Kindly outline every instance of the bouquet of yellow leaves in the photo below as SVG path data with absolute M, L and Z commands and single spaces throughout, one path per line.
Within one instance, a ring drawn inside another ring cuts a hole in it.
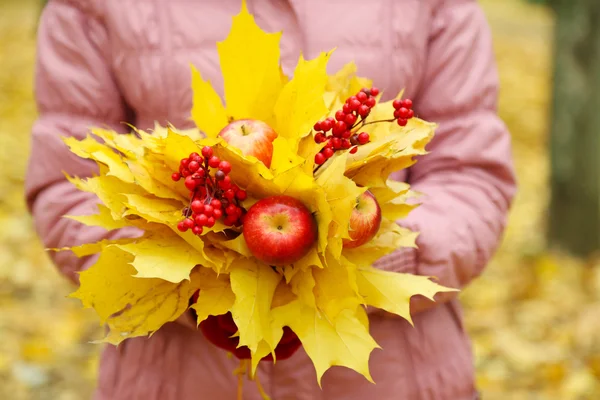
M 379 346 L 370 335 L 366 306 L 377 307 L 411 321 L 409 299 L 414 295 L 432 296 L 447 289 L 425 277 L 381 271 L 371 266 L 376 260 L 402 247 L 414 246 L 417 233 L 400 227 L 395 221 L 411 212 L 409 184 L 389 180 L 390 173 L 411 166 L 433 135 L 436 125 L 416 118 L 409 98 L 380 103 L 381 92 L 366 79 L 357 77 L 352 63 L 331 77 L 325 70 L 331 52 L 310 60 L 300 59 L 291 79 L 281 71 L 279 56 L 280 34 L 266 34 L 256 24 L 244 5 L 225 41 L 218 43 L 227 107 L 198 70 L 192 68 L 193 104 L 191 115 L 198 129 L 188 133 L 158 126 L 152 133 L 135 129 L 128 135 L 95 128 L 85 140 L 64 139 L 74 154 L 97 162 L 100 174 L 86 179 L 68 177 L 81 190 L 95 193 L 100 201 L 98 215 L 70 216 L 81 223 L 111 230 L 132 226 L 144 232 L 140 237 L 98 242 L 68 249 L 80 256 L 98 254 L 97 262 L 80 276 L 80 288 L 71 296 L 80 299 L 85 307 L 93 307 L 110 332 L 103 341 L 117 344 L 129 338 L 149 335 L 187 312 L 193 312 L 206 338 L 245 361 L 252 377 L 259 362 L 286 359 L 302 346 L 315 365 L 318 382 L 330 366 L 347 366 L 371 380 L 368 363 L 371 351 Z

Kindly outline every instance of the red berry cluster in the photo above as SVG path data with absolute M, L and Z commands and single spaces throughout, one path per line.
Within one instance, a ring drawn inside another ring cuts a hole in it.
M 190 190 L 190 204 L 182 212 L 185 218 L 178 223 L 177 227 L 182 233 L 191 229 L 194 234 L 201 235 L 204 227 L 212 228 L 220 218 L 226 226 L 240 226 L 245 212 L 238 202 L 245 200 L 247 196 L 246 192 L 233 183 L 229 175 L 232 168 L 231 164 L 214 155 L 212 147 L 206 146 L 202 150 L 202 155 L 191 153 L 189 157 L 182 159 L 180 163 L 179 172 L 173 173 L 172 180 L 177 181 L 184 177 L 185 187 Z
M 397 121 L 398 125 L 402 126 L 406 126 L 409 119 L 414 118 L 414 112 L 412 109 L 413 104 L 412 100 L 408 99 L 400 100 L 402 99 L 397 99 L 393 101 L 393 106 L 395 110 L 394 113 L 394 117 Z
M 376 97 L 379 93 L 379 89 L 375 88 L 364 88 L 355 95 L 348 98 L 342 108 L 335 113 L 335 118 L 330 117 L 324 120 L 318 121 L 314 126 L 314 130 L 318 132 L 314 137 L 315 143 L 322 143 L 327 142 L 326 146 L 315 157 L 315 162 L 318 166 L 324 164 L 326 160 L 332 157 L 335 151 L 349 149 L 350 153 L 354 154 L 357 150 L 357 146 L 368 143 L 370 139 L 367 132 L 358 133 L 351 131 L 370 114 L 371 110 L 376 104 Z

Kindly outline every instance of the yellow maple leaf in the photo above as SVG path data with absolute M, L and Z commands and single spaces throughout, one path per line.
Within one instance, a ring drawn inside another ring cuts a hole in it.
M 288 139 L 293 152 L 297 152 L 299 140 L 310 133 L 313 124 L 328 112 L 326 105 L 323 98 L 327 81 L 326 65 L 331 55 L 331 53 L 321 53 L 317 58 L 307 61 L 301 56 L 295 70 L 293 78 L 285 85 L 274 107 L 276 122 L 276 130 L 278 134 Z
M 191 67 L 192 77 L 193 106 L 191 112 L 191 117 L 195 124 L 204 132 L 207 137 L 216 137 L 219 133 L 228 123 L 227 114 L 219 96 L 213 88 L 210 83 L 204 80 L 200 72 L 193 66 Z
M 228 37 L 223 42 L 219 42 L 217 46 L 224 83 L 225 98 L 227 106 L 227 114 L 234 120 L 249 118 L 260 119 L 273 127 L 273 107 L 283 85 L 279 61 L 280 55 L 279 44 L 282 32 L 272 33 L 266 33 L 256 24 L 252 15 L 248 13 L 245 0 L 243 0 L 241 12 L 233 18 L 233 22 Z
M 211 270 L 205 268 L 201 268 L 193 273 L 198 275 L 194 281 L 198 281 L 201 287 L 197 301 L 191 308 L 195 309 L 197 316 L 197 324 L 199 324 L 211 315 L 215 316 L 225 314 L 230 310 L 233 305 L 235 300 L 235 296 L 232 290 L 229 280 L 229 276 L 225 274 L 217 275 Z
M 342 239 L 350 237 L 348 232 L 349 226 L 348 222 L 355 206 L 358 198 L 366 189 L 358 187 L 352 180 L 345 176 L 345 172 L 347 153 L 341 153 L 343 154 L 335 158 L 320 174 L 317 179 L 317 183 L 323 188 L 326 194 L 327 201 L 332 210 L 332 220 L 335 224 L 333 235 L 329 233 L 329 241 L 328 245 L 331 246 L 337 241 L 337 246 L 330 250 L 334 251 L 334 255 L 338 257 L 341 252 L 341 243 Z
M 364 310 L 360 307 L 354 310 L 345 309 L 333 319 L 328 318 L 325 314 L 313 307 L 308 306 L 299 300 L 295 300 L 285 305 L 272 310 L 273 318 L 277 326 L 289 326 L 296 334 L 302 343 L 304 349 L 314 364 L 319 385 L 323 374 L 332 366 L 342 366 L 350 368 L 360 373 L 373 383 L 368 364 L 371 351 L 380 347 L 371 336 L 364 324 L 364 318 L 356 315 Z
M 248 347 L 254 354 L 261 340 L 265 340 L 273 350 L 276 345 L 271 334 L 270 319 L 269 314 L 274 293 L 282 277 L 272 270 L 269 266 L 251 259 L 240 259 L 235 266 L 231 266 L 230 275 L 231 287 L 236 297 L 235 301 L 231 309 L 232 316 L 239 329 L 239 345 Z
M 85 225 L 90 226 L 96 226 L 101 227 L 108 230 L 112 230 L 121 228 L 132 225 L 125 220 L 120 220 L 114 219 L 109 208 L 99 203 L 98 208 L 98 214 L 75 216 L 68 215 L 64 217 L 80 222 Z
M 103 249 L 97 262 L 87 270 L 80 274 L 80 287 L 70 297 L 80 299 L 85 308 L 93 307 L 103 324 L 107 324 L 110 330 L 104 341 L 117 344 L 128 338 L 149 335 L 156 331 L 165 323 L 176 320 L 188 307 L 188 301 L 195 289 L 188 279 L 176 284 L 160 279 L 142 279 L 134 277 L 135 269 L 129 265 L 133 260 L 133 256 L 117 247 L 109 245 Z
M 409 274 L 388 272 L 371 267 L 359 267 L 357 273 L 358 289 L 366 304 L 382 309 L 405 318 L 408 322 L 413 323 L 410 313 L 410 298 L 415 295 L 422 295 L 429 299 L 433 300 L 435 295 L 440 292 L 454 292 L 459 290 L 444 287 L 432 281 L 428 277 Z
M 136 278 L 159 278 L 172 283 L 178 283 L 184 280 L 189 280 L 192 269 L 197 265 L 201 265 L 205 264 L 205 257 L 186 242 L 177 236 L 156 236 L 140 240 L 134 243 L 121 245 L 117 245 L 118 248 L 134 256 L 134 258 L 131 264 L 137 271 Z

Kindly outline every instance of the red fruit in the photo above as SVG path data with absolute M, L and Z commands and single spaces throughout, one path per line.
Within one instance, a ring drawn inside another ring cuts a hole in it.
M 194 173 L 200 169 L 200 164 L 196 161 L 190 161 L 188 165 L 188 170 L 189 168 L 190 172 Z
M 208 159 L 213 156 L 213 151 L 211 147 L 207 146 L 204 146 L 201 152 L 203 156 L 204 157 Z
M 208 218 L 205 214 L 200 214 L 195 217 L 195 223 L 199 226 L 205 226 L 207 222 Z
M 203 212 L 204 210 L 204 205 L 202 201 L 200 200 L 193 200 L 191 204 L 191 208 L 194 213 L 199 214 Z
M 409 111 L 407 108 L 403 107 L 402 107 L 397 110 L 398 116 L 398 118 L 407 119 L 408 119 Z
M 215 179 L 218 181 L 223 181 L 226 176 L 226 175 L 223 171 L 219 170 L 215 173 Z
M 399 118 L 397 121 L 398 125 L 401 126 L 406 126 L 408 122 L 407 119 L 405 119 Z
M 342 121 L 337 121 L 333 127 L 332 129 L 332 133 L 333 135 L 338 137 L 342 135 L 347 129 L 347 125 Z
M 351 154 L 355 154 L 358 150 L 359 149 L 355 146 L 356 147 L 351 148 L 349 152 Z
M 192 229 L 192 233 L 195 235 L 201 235 L 203 232 L 203 228 L 200 226 L 194 226 Z
M 173 173 L 171 177 L 172 180 L 175 181 L 179 181 L 181 179 L 181 175 L 178 173 Z
M 407 118 L 410 119 L 414 117 L 414 111 L 412 109 L 408 109 L 408 114 Z
M 212 216 L 213 211 L 213 207 L 209 204 L 204 206 L 204 214 L 208 217 Z
M 359 134 L 357 139 L 358 139 L 359 144 L 363 145 L 367 143 L 368 143 L 370 138 L 368 133 L 364 132 L 363 132 Z
M 195 224 L 193 220 L 189 218 L 185 218 L 187 219 L 183 220 L 183 225 L 188 229 L 189 229 L 193 228 Z
M 184 223 L 185 220 L 183 221 L 178 222 L 177 227 L 178 230 L 182 232 L 186 232 L 188 229 L 186 225 Z
M 347 139 L 343 139 L 341 144 L 341 148 L 344 149 L 349 149 L 351 146 L 351 144 L 349 140 Z
M 403 103 L 401 99 L 395 99 L 392 104 L 394 109 L 396 109 L 396 110 L 402 107 L 403 105 Z
M 343 121 L 345 118 L 346 117 L 346 113 L 342 110 L 338 110 L 335 114 L 335 119 L 338 121 Z
M 237 208 L 238 207 L 233 204 L 230 204 L 226 209 L 226 213 L 229 215 L 236 215 Z
M 191 191 L 195 190 L 195 189 L 197 185 L 197 181 L 191 176 L 189 176 L 185 178 L 185 185 L 187 189 Z
M 246 191 L 242 190 L 238 190 L 236 193 L 236 198 L 241 201 L 243 201 L 247 198 L 247 194 Z
M 216 221 L 214 217 L 210 216 L 212 217 L 208 217 L 206 224 L 206 225 L 208 228 L 212 228 L 215 224 Z
M 364 91 L 360 91 L 356 96 L 357 100 L 358 100 L 362 103 L 363 103 L 368 99 L 368 95 Z
M 331 141 L 333 149 L 340 149 L 341 147 L 342 140 L 340 138 L 336 137 L 335 137 L 331 139 Z
M 375 97 L 369 97 L 365 102 L 364 104 L 368 106 L 369 108 L 373 108 L 376 104 L 376 100 Z
M 343 105 L 342 110 L 345 114 L 349 114 L 353 112 L 352 111 L 348 103 L 347 103 Z
M 223 221 L 225 225 L 229 226 L 234 225 L 238 218 L 237 219 L 237 215 L 228 215 Z
M 380 92 L 378 88 L 376 87 L 372 87 L 370 90 L 372 96 L 377 96 Z
M 213 216 L 215 220 L 217 220 L 222 217 L 223 213 L 221 210 L 222 209 L 216 209 L 214 210 L 213 211 Z
M 220 209 L 222 205 L 221 201 L 218 199 L 212 199 L 210 203 L 213 208 L 216 209 Z
M 248 119 L 243 119 L 232 122 L 224 128 L 219 134 L 226 142 L 233 146 L 238 148 L 243 154 L 253 156 L 262 162 L 265 166 L 270 167 L 273 151 L 273 147 L 272 143 L 278 135 L 268 124 L 258 120 Z
M 356 115 L 352 114 L 347 114 L 344 120 L 344 121 L 348 127 L 351 127 L 355 123 L 357 119 Z
M 182 177 L 186 178 L 191 175 L 191 172 L 190 171 L 186 169 L 182 169 L 180 172 Z
M 322 154 L 328 159 L 332 157 L 334 153 L 334 151 L 330 148 L 326 148 L 324 149 L 323 149 L 321 154 Z
M 193 161 L 200 162 L 201 162 L 201 158 L 199 154 L 195 152 L 194 152 L 190 154 L 189 159 Z
M 359 115 L 364 118 L 367 117 L 370 112 L 370 108 L 364 104 L 360 106 L 358 110 Z
M 413 105 L 413 103 L 411 99 L 404 99 L 402 102 L 402 106 L 408 109 L 411 109 Z
M 349 139 L 351 137 L 352 133 L 352 132 L 348 130 L 346 131 L 340 136 L 344 139 Z
M 248 211 L 244 219 L 243 234 L 249 249 L 256 258 L 270 265 L 279 266 L 288 265 L 296 262 L 306 255 L 317 239 L 317 223 L 310 210 L 301 202 L 294 198 L 284 195 L 264 198 L 253 205 Z
M 226 174 L 229 174 L 231 171 L 231 164 L 227 161 L 221 161 L 218 167 L 218 168 Z
M 320 131 L 324 130 L 322 128 L 322 121 L 319 121 L 314 124 L 313 129 L 316 131 Z
M 332 129 L 333 124 L 331 120 L 329 119 L 327 119 L 321 122 L 322 131 L 324 132 L 327 132 Z
M 235 198 L 235 194 L 233 190 L 229 189 L 225 191 L 224 196 L 227 200 L 231 201 Z
M 228 189 L 231 185 L 231 179 L 229 176 L 225 176 L 223 180 L 220 182 L 219 183 L 220 187 L 224 189 Z
M 353 111 L 357 111 L 361 104 L 361 103 L 358 99 L 354 98 L 347 104 L 349 104 L 349 108 Z
M 380 207 L 374 195 L 371 192 L 367 191 L 358 197 L 356 205 L 352 212 L 349 223 L 349 231 L 350 239 L 343 239 L 343 245 L 346 248 L 356 248 L 370 241 L 377 233 L 380 227 L 382 217 Z
M 180 161 L 180 166 L 184 168 L 187 168 L 188 165 L 190 160 L 187 158 L 185 158 Z
M 214 168 L 218 168 L 219 164 L 220 164 L 220 160 L 218 157 L 214 156 L 213 156 L 209 159 L 208 163 L 210 167 Z
M 317 153 L 314 160 L 316 165 L 321 165 L 326 161 L 326 157 L 322 154 L 324 153 Z
M 326 140 L 326 136 L 325 135 L 321 133 L 317 133 L 314 138 L 315 142 L 319 144 L 320 143 L 324 142 Z

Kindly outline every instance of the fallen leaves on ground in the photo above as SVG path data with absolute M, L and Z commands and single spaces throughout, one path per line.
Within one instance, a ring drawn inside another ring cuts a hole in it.
M 462 294 L 467 328 L 473 340 L 479 386 L 485 399 L 518 399 L 578 400 L 600 398 L 600 271 L 600 263 L 586 263 L 546 251 L 543 233 L 548 196 L 547 120 L 550 91 L 551 15 L 546 9 L 512 0 L 483 0 L 484 5 L 493 28 L 502 84 L 500 110 L 514 137 L 514 154 L 520 186 L 503 245 L 483 275 Z M 21 400 L 78 400 L 88 398 L 95 384 L 99 346 L 87 343 L 102 335 L 92 310 L 82 310 L 77 300 L 65 298 L 73 289 L 52 267 L 35 235 L 23 202 L 23 179 L 29 146 L 29 132 L 35 115 L 32 88 L 37 0 L 4 3 L 0 20 L 0 56 L 3 68 L 0 77 L 0 330 L 0 399 Z

